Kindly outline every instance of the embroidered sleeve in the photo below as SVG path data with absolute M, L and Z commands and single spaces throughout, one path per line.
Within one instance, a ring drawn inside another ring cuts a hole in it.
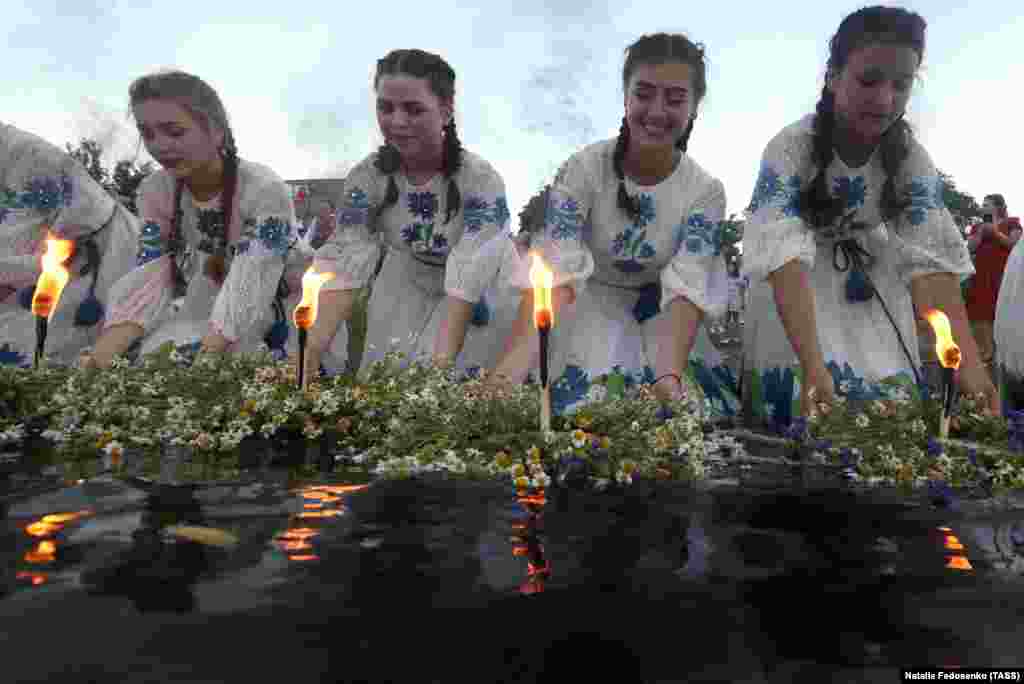
M 719 315 L 724 311 L 728 302 L 728 283 L 725 261 L 721 255 L 721 234 L 726 206 L 725 187 L 716 178 L 697 200 L 676 229 L 674 256 L 661 273 L 662 291 L 661 310 L 666 311 L 671 301 L 678 297 L 685 297 L 708 315 Z
M 943 183 L 927 151 L 919 144 L 915 142 L 901 170 L 899 187 L 910 202 L 895 222 L 893 240 L 899 255 L 897 267 L 899 277 L 908 284 L 917 277 L 939 272 L 954 273 L 964 278 L 975 273 L 967 245 L 945 205 L 943 197 Z
M 336 228 L 316 251 L 313 265 L 317 272 L 333 272 L 336 276 L 323 286 L 323 290 L 350 290 L 365 287 L 373 276 L 379 256 L 379 244 L 372 233 L 373 211 L 384 198 L 377 193 L 377 176 L 371 156 L 352 170 L 346 179 L 342 198 L 336 213 Z
M 761 281 L 793 259 L 797 259 L 813 269 L 816 250 L 814 236 L 799 215 L 799 200 L 801 188 L 809 182 L 807 166 L 800 163 L 802 158 L 799 139 L 786 133 L 782 133 L 769 143 L 763 155 L 759 173 L 748 210 L 750 217 L 745 226 L 744 237 L 744 271 L 756 282 Z
M 446 259 L 445 290 L 448 295 L 469 302 L 476 303 L 496 276 L 501 264 L 500 256 L 504 251 L 498 247 L 506 238 L 510 213 L 508 208 L 503 179 L 494 171 L 488 167 L 488 173 L 466 189 L 463 198 L 463 234 Z
M 592 253 L 584 238 L 585 227 L 590 219 L 596 185 L 584 162 L 582 155 L 578 154 L 570 158 L 561 168 L 548 194 L 543 233 L 533 240 L 533 245 L 554 273 L 554 287 L 565 286 L 571 287 L 578 296 L 585 287 L 586 280 L 593 274 L 595 265 Z M 518 286 L 522 288 L 531 287 L 524 274 L 519 279 Z
M 171 228 L 173 213 L 173 187 L 162 176 L 153 174 L 140 185 L 137 202 L 141 227 L 135 268 L 120 278 L 110 290 L 108 311 L 106 317 L 105 328 L 127 322 L 135 323 L 147 332 L 163 317 L 172 299 L 171 283 L 172 271 L 168 247 L 168 239 Z
M 229 271 L 215 301 L 210 320 L 211 330 L 220 334 L 232 342 L 252 335 L 255 328 L 264 324 L 269 326 L 272 316 L 272 304 L 285 266 L 287 255 L 295 240 L 294 213 L 287 188 L 282 181 L 268 183 L 251 194 L 255 201 L 249 206 L 242 206 L 242 230 Z

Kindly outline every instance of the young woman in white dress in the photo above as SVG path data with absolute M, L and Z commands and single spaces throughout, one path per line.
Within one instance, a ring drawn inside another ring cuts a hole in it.
M 1021 322 L 1024 318 L 1024 246 L 1024 240 L 1017 240 L 1008 259 L 999 291 L 995 314 L 994 329 L 996 365 L 1000 382 L 1003 413 L 1010 411 L 1024 411 L 1024 326 Z
M 26 366 L 32 362 L 36 331 L 31 305 L 47 235 L 75 242 L 74 255 L 67 265 L 71 277 L 63 291 L 49 325 L 45 349 L 47 359 L 70 364 L 84 348 L 95 343 L 105 313 L 108 293 L 113 283 L 132 268 L 140 228 L 138 219 L 92 178 L 78 161 L 51 143 L 11 125 L 0 123 L 0 362 Z
M 147 150 L 163 166 L 140 185 L 138 204 L 143 225 L 138 246 L 138 266 L 114 286 L 106 325 L 93 354 L 83 358 L 83 363 L 104 366 L 139 341 L 144 355 L 169 342 L 206 352 L 255 351 L 265 344 L 284 353 L 287 340 L 294 344 L 295 334 L 289 334 L 290 313 L 301 294 L 299 283 L 305 263 L 298 250 L 293 250 L 296 220 L 288 188 L 281 178 L 267 167 L 239 158 L 225 108 L 214 89 L 196 76 L 176 71 L 143 76 L 130 87 L 132 109 Z
M 382 242 L 387 249 L 367 307 L 366 339 L 361 364 L 363 369 L 391 350 L 403 353 L 407 360 L 430 361 L 467 370 L 491 365 L 496 355 L 495 310 L 503 301 L 489 301 L 485 294 L 492 285 L 506 242 L 509 215 L 503 179 L 487 161 L 461 146 L 454 121 L 455 72 L 441 56 L 419 50 L 395 50 L 378 61 L 374 83 L 378 123 L 386 143 L 349 172 L 338 208 L 336 230 L 316 252 L 315 270 L 336 273 L 322 288 L 318 318 L 309 336 L 308 352 L 311 365 L 321 361 L 343 323 L 350 319 L 356 294 L 374 276 Z
M 681 35 L 645 35 L 627 49 L 623 77 L 625 115 L 617 138 L 592 144 L 570 158 L 561 169 L 549 193 L 543 234 L 534 237 L 533 245 L 554 272 L 553 302 L 555 323 L 549 348 L 553 411 L 565 414 L 600 396 L 602 389 L 592 387 L 599 376 L 618 373 L 626 384 L 654 383 L 654 391 L 667 400 L 698 384 L 716 413 L 730 415 L 739 408 L 729 371 L 701 325 L 706 316 L 722 315 L 727 302 L 726 265 L 721 252 L 721 225 L 727 205 L 723 185 L 686 154 L 687 144 L 707 85 L 703 48 Z M 537 364 L 539 351 L 533 320 L 533 292 L 523 276 L 518 285 L 523 288 L 518 319 L 495 371 L 495 381 L 522 381 Z
M 783 129 L 766 147 L 745 230 L 744 269 L 751 282 L 744 339 L 748 374 L 744 381 L 744 400 L 755 422 L 782 427 L 800 413 L 812 388 L 819 401 L 829 401 L 838 392 L 856 400 L 917 393 L 920 373 L 915 314 L 938 308 L 950 318 L 954 336 L 964 355 L 958 378 L 963 391 L 987 393 L 995 406 L 994 388 L 978 357 L 961 296 L 960 280 L 974 272 L 966 245 L 943 201 L 941 180 L 930 156 L 915 138 L 903 117 L 924 52 L 925 22 L 920 16 L 900 8 L 870 7 L 846 16 L 831 41 L 826 80 L 816 111 Z

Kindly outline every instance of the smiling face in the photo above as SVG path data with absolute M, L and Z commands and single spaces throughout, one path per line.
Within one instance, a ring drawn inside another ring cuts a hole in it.
M 452 117 L 453 103 L 444 101 L 432 92 L 426 79 L 403 75 L 380 76 L 376 89 L 377 99 L 377 116 L 380 129 L 386 140 L 399 150 L 404 162 L 420 162 L 439 161 L 441 157 L 442 129 Z
M 672 62 L 658 65 L 639 64 L 628 81 L 624 101 L 626 117 L 630 135 L 630 142 L 643 146 L 672 146 L 681 138 L 691 119 L 696 115 L 697 106 L 690 64 Z
M 133 108 L 138 128 L 148 152 L 166 169 L 177 178 L 188 178 L 198 169 L 205 169 L 216 165 L 220 159 L 219 149 L 224 141 L 224 131 L 216 127 L 208 132 L 186 108 L 172 100 L 150 99 L 135 104 Z
M 865 46 L 850 53 L 848 60 L 839 72 L 829 79 L 828 87 L 835 97 L 835 113 L 841 125 L 853 138 L 868 144 L 877 143 L 888 129 L 905 111 L 920 61 L 917 52 L 909 46 L 882 43 Z

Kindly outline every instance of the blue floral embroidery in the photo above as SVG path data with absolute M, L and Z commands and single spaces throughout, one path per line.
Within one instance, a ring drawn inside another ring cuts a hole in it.
M 26 368 L 29 364 L 26 356 L 11 348 L 9 343 L 0 347 L 0 365 L 12 365 Z
M 499 225 L 504 225 L 507 220 L 511 217 L 506 198 L 503 196 L 499 196 L 495 199 L 495 203 L 493 211 L 494 221 Z
M 141 266 L 162 256 L 163 250 L 159 224 L 152 221 L 147 221 L 143 226 L 141 230 L 139 242 L 139 250 L 137 254 L 137 265 Z
M 790 217 L 800 215 L 799 200 L 801 181 L 800 176 L 790 175 L 786 180 L 767 163 L 763 163 L 757 179 L 751 201 L 746 210 L 752 213 L 762 208 L 773 204 L 777 206 L 785 216 Z
M 407 196 L 407 202 L 409 210 L 413 215 L 426 221 L 432 220 L 436 212 L 438 204 L 436 196 L 432 192 L 427 191 L 423 192 L 410 192 Z
M 649 261 L 656 256 L 656 250 L 650 243 L 646 242 L 646 230 L 631 228 L 626 229 L 617 235 L 613 241 L 613 254 L 618 257 L 625 257 L 614 261 L 614 266 L 619 270 L 626 273 L 636 273 L 645 269 L 647 265 L 639 260 Z
M 218 254 L 226 245 L 226 233 L 224 223 L 224 211 L 219 209 L 200 209 L 197 216 L 197 229 L 201 236 L 197 250 L 212 254 Z
M 638 228 L 642 228 L 655 219 L 656 215 L 654 200 L 652 195 L 645 193 L 641 193 L 637 196 L 638 214 L 633 224 Z
M 270 251 L 278 254 L 282 254 L 288 249 L 291 230 L 290 222 L 274 217 L 269 217 L 259 226 L 258 237 L 264 247 Z
M 341 208 L 338 214 L 338 225 L 343 226 L 364 225 L 368 223 L 369 211 L 369 203 L 367 193 L 359 188 L 355 186 L 348 194 L 348 201 Z
M 445 257 L 449 246 L 447 238 L 443 233 L 434 234 L 434 223 L 415 223 L 404 226 L 400 232 L 402 239 L 411 246 L 414 252 L 434 257 Z
M 72 198 L 72 186 L 71 179 L 64 173 L 59 177 L 39 177 L 31 179 L 26 183 L 24 192 L 20 194 L 19 201 L 21 207 L 34 209 L 38 211 L 52 211 L 70 205 Z
M 700 256 L 718 256 L 721 252 L 722 243 L 721 236 L 721 223 L 709 221 L 702 212 L 695 212 L 689 216 L 685 224 L 681 223 L 676 229 L 675 248 L 675 254 L 685 245 L 689 254 Z
M 866 200 L 866 184 L 864 176 L 858 176 L 854 177 L 838 177 L 833 180 L 833 193 L 838 197 L 846 197 L 846 209 L 854 209 L 863 206 Z
M 554 193 L 550 193 L 546 222 L 551 228 L 551 237 L 555 240 L 568 240 L 578 236 L 583 220 L 579 213 L 579 203 L 568 196 L 560 201 L 558 196 Z
M 943 186 L 941 178 L 937 176 L 922 176 L 914 179 L 908 184 L 907 191 L 910 204 L 906 210 L 907 219 L 911 224 L 916 226 L 922 224 L 927 218 L 928 210 L 933 209 L 941 209 L 945 207 L 943 196 Z
M 701 388 L 706 402 L 710 405 L 714 413 L 723 416 L 734 416 L 738 413 L 740 406 L 736 390 L 737 385 L 730 369 L 724 366 L 709 367 L 700 359 L 689 359 L 689 368 L 694 378 Z
M 764 404 L 764 409 L 771 422 L 783 426 L 788 425 L 792 420 L 793 402 L 797 396 L 797 381 L 792 369 L 775 367 L 764 371 L 762 375 L 762 400 Z
M 551 392 L 552 412 L 557 415 L 563 415 L 569 407 L 581 401 L 587 396 L 592 382 L 587 372 L 578 366 L 569 364 L 560 378 L 551 384 Z
M 465 232 L 470 235 L 479 232 L 485 222 L 489 220 L 491 216 L 491 211 L 488 203 L 484 198 L 477 196 L 471 196 L 465 201 L 463 209 Z

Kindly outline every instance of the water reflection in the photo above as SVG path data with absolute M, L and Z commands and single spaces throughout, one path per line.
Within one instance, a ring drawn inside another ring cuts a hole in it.
M 957 536 L 953 532 L 951 528 L 943 526 L 936 529 L 942 537 L 942 544 L 945 555 L 945 566 L 947 569 L 964 571 L 973 571 L 973 567 L 967 557 L 965 547 Z
M 24 531 L 33 541 L 33 546 L 25 552 L 21 558 L 21 564 L 29 566 L 46 566 L 51 571 L 57 565 L 61 551 L 60 536 L 66 526 L 91 515 L 93 511 L 84 510 L 75 512 L 64 512 L 45 515 L 39 519 L 25 525 Z M 37 567 L 16 571 L 16 579 L 32 586 L 40 586 L 49 582 L 50 574 Z
M 289 527 L 274 536 L 273 545 L 287 557 L 289 561 L 300 563 L 320 560 L 319 554 L 315 552 L 314 543 L 326 521 L 344 515 L 346 511 L 343 496 L 366 489 L 369 485 L 321 485 L 307 485 L 296 491 L 302 501 L 302 510 L 290 518 Z
M 542 489 L 539 493 L 532 495 L 520 494 L 515 498 L 528 515 L 523 519 L 512 524 L 515 535 L 510 538 L 513 543 L 513 555 L 527 557 L 527 578 L 520 586 L 519 591 L 526 596 L 543 592 L 551 571 L 550 563 L 545 556 L 541 536 L 543 529 L 543 510 L 547 500 Z
M 83 572 L 82 582 L 92 594 L 126 596 L 140 612 L 154 611 L 185 612 L 195 610 L 196 603 L 193 589 L 202 574 L 211 567 L 210 544 L 204 542 L 209 533 L 223 532 L 205 526 L 200 504 L 192 487 L 157 485 L 147 497 L 140 527 L 131 534 L 132 545 L 107 564 Z

